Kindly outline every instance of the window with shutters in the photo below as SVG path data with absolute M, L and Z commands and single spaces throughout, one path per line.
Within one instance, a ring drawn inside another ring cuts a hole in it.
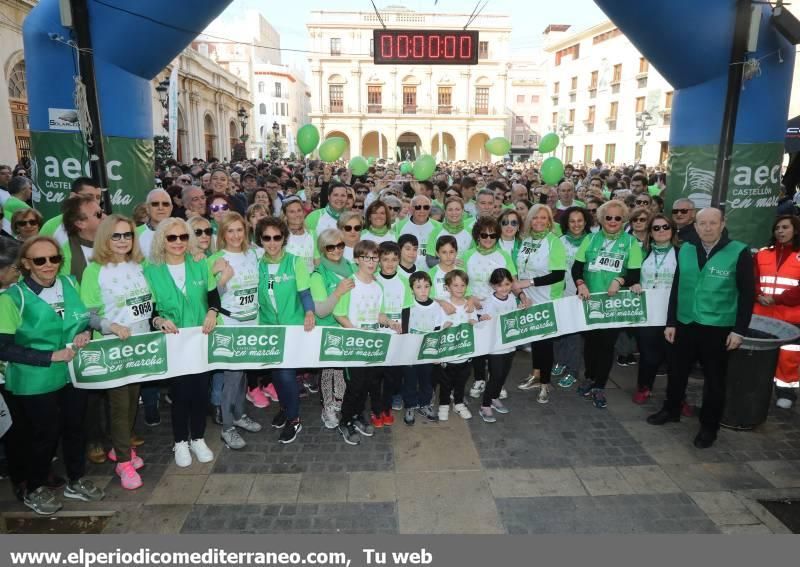
M 605 149 L 605 163 L 614 163 L 615 159 L 615 155 L 616 145 L 612 143 L 613 144 L 606 144 Z
M 622 64 L 616 64 L 613 68 L 612 84 L 618 83 L 621 81 L 622 73 Z
M 645 109 L 645 97 L 641 96 L 643 97 L 637 97 L 635 100 L 635 111 L 637 114 L 643 112 Z
M 479 45 L 478 58 L 480 60 L 489 59 L 489 48 L 488 41 L 479 41 Z
M 588 164 L 588 163 L 592 162 L 593 149 L 592 145 L 586 145 L 584 148 L 584 156 L 583 161 Z
M 373 113 L 378 114 L 382 112 L 382 87 L 379 85 L 368 85 L 368 113 Z
M 415 114 L 417 106 L 416 90 L 416 86 L 412 85 L 403 85 L 403 114 Z
M 330 38 L 330 55 L 336 56 L 341 55 L 341 38 Z
M 334 112 L 339 113 L 343 112 L 344 107 L 343 102 L 343 85 L 329 85 L 330 108 L 330 112 Z
M 452 114 L 452 87 L 446 86 L 448 87 L 440 86 L 438 89 L 437 101 L 438 103 L 438 114 Z
M 617 123 L 618 107 L 618 102 L 615 101 L 610 103 L 609 113 L 608 120 L 608 126 L 610 131 L 616 130 Z
M 489 106 L 489 87 L 477 87 L 475 93 L 475 114 L 480 114 L 484 115 L 488 114 Z

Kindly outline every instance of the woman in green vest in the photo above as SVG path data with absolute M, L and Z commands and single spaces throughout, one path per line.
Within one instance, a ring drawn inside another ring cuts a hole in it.
M 264 253 L 259 265 L 259 284 L 258 288 L 259 318 L 259 325 L 302 325 L 306 331 L 311 331 L 315 326 L 314 303 L 309 290 L 309 275 L 304 260 L 286 252 L 285 247 L 288 240 L 289 230 L 285 222 L 277 217 L 267 217 L 258 222 L 256 233 L 260 236 Z M 282 368 L 273 370 L 273 383 L 277 390 L 281 410 L 272 421 L 273 428 L 282 429 L 279 442 L 286 444 L 293 442 L 302 428 L 299 415 L 299 391 L 296 377 L 297 369 Z
M 328 203 L 324 208 L 315 210 L 308 214 L 305 220 L 306 228 L 313 233 L 317 234 L 329 228 L 336 228 L 340 215 L 345 211 L 348 197 L 348 189 L 346 185 L 338 182 L 330 183 L 328 194 Z
M 142 267 L 143 258 L 136 238 L 135 225 L 132 219 L 114 214 L 105 218 L 98 228 L 95 240 L 93 259 L 84 272 L 81 288 L 81 297 L 87 307 L 101 318 L 101 333 L 105 336 L 115 336 L 124 340 L 135 334 L 150 333 L 153 308 L 152 295 Z M 109 460 L 117 462 L 115 470 L 124 489 L 133 490 L 142 486 L 142 480 L 137 470 L 145 465 L 130 443 L 138 406 L 141 385 L 135 383 L 108 389 L 107 393 L 110 410 L 110 434 L 113 448 L 108 454 Z
M 150 263 L 145 266 L 145 275 L 150 286 L 155 306 L 153 326 L 167 333 L 178 333 L 179 329 L 202 326 L 203 333 L 208 334 L 215 328 L 220 307 L 220 300 L 215 281 L 211 278 L 205 260 L 196 261 L 189 252 L 193 244 L 194 236 L 187 222 L 182 219 L 172 218 L 160 222 L 153 239 Z M 171 407 L 175 462 L 178 467 L 189 467 L 192 462 L 192 452 L 200 463 L 211 462 L 215 456 L 204 441 L 208 388 L 208 373 L 186 375 L 173 378 L 171 384 Z
M 314 301 L 317 326 L 339 326 L 332 313 L 340 298 L 355 286 L 352 276 L 354 272 L 353 265 L 344 258 L 345 236 L 339 229 L 327 229 L 318 236 L 317 246 L 321 253 L 321 261 L 310 278 L 310 290 Z M 346 384 L 343 369 L 326 368 L 322 370 L 320 381 L 320 392 L 322 403 L 322 421 L 326 428 L 335 429 L 339 423 L 337 412 L 341 410 Z
M 587 301 L 591 294 L 607 294 L 611 297 L 625 287 L 636 293 L 642 292 L 639 283 L 642 260 L 641 246 L 635 237 L 623 230 L 628 216 L 628 208 L 623 202 L 612 199 L 598 208 L 597 217 L 601 230 L 586 237 L 578 249 L 572 269 L 572 274 L 579 296 Z M 614 346 L 619 332 L 618 328 L 591 330 L 585 333 L 584 358 L 586 373 L 585 378 L 577 390 L 579 395 L 593 400 L 594 406 L 600 409 L 607 407 L 605 388 L 613 362 Z
M 64 490 L 64 497 L 88 501 L 99 501 L 105 494 L 90 481 L 84 478 L 86 437 L 84 423 L 88 391 L 71 386 L 67 365 L 90 340 L 89 326 L 99 329 L 99 320 L 93 319 L 80 297 L 78 286 L 72 277 L 58 275 L 62 260 L 58 243 L 50 237 L 36 236 L 25 242 L 20 250 L 20 270 L 23 278 L 0 296 L 0 347 L 7 362 L 5 379 L 12 419 L 28 433 L 29 442 L 20 458 L 25 467 L 25 505 L 40 515 L 50 515 L 61 509 L 61 504 L 46 484 L 52 460 L 61 437 L 65 467 L 70 480 Z

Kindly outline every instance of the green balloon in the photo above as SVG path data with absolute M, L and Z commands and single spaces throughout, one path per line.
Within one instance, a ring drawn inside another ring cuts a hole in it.
M 563 178 L 564 172 L 564 166 L 561 160 L 556 157 L 551 157 L 544 160 L 541 167 L 541 177 L 544 182 L 549 185 L 555 185 Z
M 411 174 L 413 170 L 413 164 L 407 161 L 405 161 L 400 164 L 400 173 L 405 175 L 406 174 Z
M 321 160 L 328 163 L 334 162 L 339 159 L 347 148 L 347 144 L 346 140 L 340 137 L 331 137 L 324 141 L 319 147 L 319 155 Z
M 371 156 L 367 158 L 367 162 L 369 166 L 371 166 L 375 164 L 376 160 L 376 158 L 372 156 Z
M 413 174 L 416 180 L 421 181 L 428 180 L 434 173 L 436 166 L 435 159 L 429 155 L 424 155 L 415 161 L 413 168 Z
M 364 157 L 360 156 L 356 156 L 350 159 L 349 168 L 354 176 L 362 176 L 368 171 L 369 167 L 368 161 Z
M 318 130 L 313 124 L 306 124 L 299 129 L 297 133 L 297 144 L 302 153 L 305 155 L 309 154 L 316 149 L 320 139 L 320 135 Z
M 507 155 L 511 147 L 510 141 L 503 137 L 496 137 L 489 140 L 485 143 L 485 148 L 490 154 L 498 156 L 502 156 Z
M 538 151 L 541 153 L 548 153 L 554 151 L 558 145 L 560 140 L 558 136 L 554 133 L 547 133 L 540 141 Z

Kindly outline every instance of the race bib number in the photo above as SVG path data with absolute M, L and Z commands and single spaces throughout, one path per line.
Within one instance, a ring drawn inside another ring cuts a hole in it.
M 619 273 L 622 271 L 624 262 L 624 255 L 619 253 L 601 252 L 590 265 L 590 271 L 605 271 Z
M 257 288 L 250 288 L 246 289 L 237 290 L 234 294 L 235 295 L 238 307 L 247 308 L 254 305 L 255 303 Z M 270 285 L 270 289 L 273 287 Z M 272 284 L 272 281 L 269 282 Z
M 248 288 L 234 291 L 236 310 L 231 310 L 230 316 L 234 319 L 241 321 L 245 321 L 253 319 L 257 313 L 257 307 L 256 300 L 257 288 Z M 269 290 L 271 300 L 274 295 L 274 291 L 271 289 Z
M 149 319 L 152 313 L 153 308 L 151 294 L 146 294 L 141 296 L 130 298 L 126 300 L 126 305 L 130 312 L 130 317 L 133 322 Z

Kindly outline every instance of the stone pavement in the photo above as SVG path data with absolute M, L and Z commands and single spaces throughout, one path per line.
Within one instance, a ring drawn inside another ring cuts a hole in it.
M 401 418 L 355 448 L 344 444 L 338 434 L 321 427 L 316 398 L 303 401 L 304 428 L 294 445 L 277 444 L 278 433 L 269 426 L 276 409 L 258 410 L 248 404 L 248 412 L 266 427 L 260 434 L 244 434 L 249 447 L 237 453 L 221 446 L 218 427 L 210 424 L 205 438 L 216 454 L 216 461 L 179 470 L 173 463 L 168 411 L 165 406 L 159 428 L 136 427 L 147 442 L 138 453 L 144 458 L 143 487 L 133 492 L 121 489 L 110 464 L 90 467 L 91 478 L 107 490 L 107 499 L 97 504 L 66 501 L 63 513 L 111 515 L 104 528 L 106 533 L 486 533 L 490 534 L 587 533 L 787 533 L 786 528 L 755 500 L 800 496 L 800 416 L 796 410 L 772 409 L 767 423 L 754 432 L 722 431 L 715 447 L 700 452 L 691 445 L 698 426 L 694 418 L 656 428 L 645 423 L 646 416 L 658 409 L 660 399 L 639 408 L 630 401 L 637 368 L 614 368 L 608 392 L 609 407 L 599 411 L 574 393 L 557 388 L 548 405 L 537 404 L 535 392 L 520 392 L 514 386 L 529 370 L 529 355 L 519 351 L 508 383 L 510 414 L 498 417 L 497 424 L 485 424 L 477 416 L 467 422 L 452 413 L 448 423 L 404 425 Z M 7 480 L 0 482 L 0 510 L 7 519 L 31 516 L 13 497 Z M 689 402 L 699 402 L 702 381 L 691 380 Z M 666 380 L 658 379 L 659 395 Z

